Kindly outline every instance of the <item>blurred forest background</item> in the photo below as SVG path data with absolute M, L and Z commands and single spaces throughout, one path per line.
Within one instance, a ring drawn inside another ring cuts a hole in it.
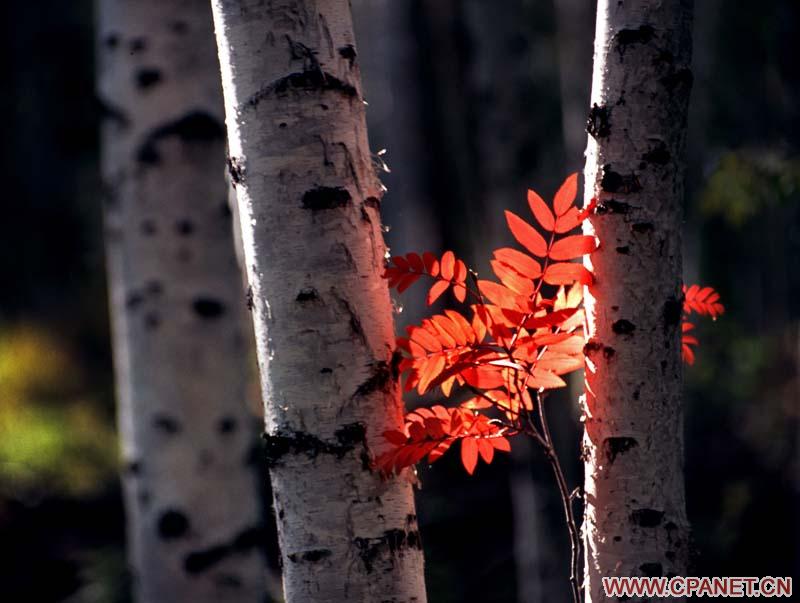
M 109 603 L 129 600 L 124 560 L 124 520 L 118 479 L 113 389 L 103 257 L 98 127 L 105 114 L 95 95 L 93 8 L 91 0 L 0 3 L 1 114 L 5 120 L 0 169 L 7 187 L 0 204 L 0 601 Z M 714 324 L 701 325 L 697 365 L 686 370 L 686 472 L 689 514 L 694 530 L 694 575 L 800 576 L 800 269 L 800 4 L 792 0 L 756 2 L 697 1 L 684 254 L 686 280 L 716 287 L 729 312 Z M 381 177 L 389 189 L 383 205 L 388 242 L 396 252 L 455 249 L 481 269 L 487 250 L 505 239 L 501 209 L 521 209 L 528 186 L 548 197 L 567 173 L 583 169 L 595 9 L 583 0 L 354 0 L 353 6 L 367 100 L 371 146 L 392 170 Z M 418 509 L 426 556 L 429 597 L 434 603 L 529 600 L 538 591 L 553 601 L 566 600 L 567 544 L 547 465 L 524 450 L 466 477 L 453 454 L 432 469 L 422 468 Z M 577 408 L 569 391 L 563 395 L 555 432 L 572 486 L 581 483 Z M 423 309 L 412 304 L 413 292 L 398 315 L 399 326 L 417 320 Z

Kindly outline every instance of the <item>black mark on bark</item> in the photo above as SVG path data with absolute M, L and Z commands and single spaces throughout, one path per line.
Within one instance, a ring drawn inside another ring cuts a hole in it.
M 198 297 L 193 300 L 192 305 L 193 310 L 200 318 L 207 320 L 211 320 L 219 318 L 225 311 L 225 307 L 223 303 L 216 299 L 205 297 Z
M 631 225 L 631 230 L 636 233 L 641 234 L 647 233 L 649 232 L 653 232 L 655 228 L 653 224 L 649 222 L 639 222 Z
M 628 255 L 630 252 L 630 250 L 628 246 L 620 246 L 615 248 L 616 252 L 624 255 Z
M 116 123 L 120 128 L 127 128 L 130 124 L 130 120 L 127 115 L 122 109 L 99 97 L 96 97 L 96 102 L 98 113 L 101 119 Z
M 643 25 L 636 29 L 621 29 L 614 37 L 617 44 L 617 49 L 621 57 L 623 56 L 628 47 L 633 44 L 646 44 L 654 38 L 655 31 L 650 25 Z
M 236 431 L 238 424 L 236 418 L 228 416 L 219 419 L 217 425 L 217 429 L 220 434 L 230 434 Z
M 603 451 L 605 456 L 608 460 L 609 464 L 612 464 L 618 456 L 623 454 L 633 448 L 638 446 L 638 442 L 635 438 L 619 436 L 606 438 L 603 442 Z
M 169 26 L 171 31 L 177 35 L 181 35 L 187 33 L 189 28 L 187 23 L 181 20 L 176 20 L 171 22 Z
M 311 302 L 315 301 L 319 299 L 318 293 L 315 289 L 311 288 L 307 288 L 300 291 L 296 297 L 296 301 L 300 303 L 304 303 Z
M 601 352 L 606 360 L 613 358 L 616 353 L 615 349 L 609 346 L 607 346 L 596 340 L 590 340 L 584 345 L 583 352 L 585 356 L 591 356 L 597 352 Z
M 654 528 L 660 525 L 664 517 L 664 513 L 665 512 L 647 508 L 640 509 L 636 509 L 631 513 L 629 518 L 632 523 L 641 527 Z
M 666 145 L 663 141 L 659 141 L 654 147 L 643 154 L 641 158 L 645 162 L 660 165 L 666 165 L 671 159 L 671 155 Z
M 322 454 L 328 454 L 333 455 L 340 459 L 359 445 L 365 444 L 366 430 L 362 423 L 353 423 L 343 426 L 335 432 L 336 442 L 327 442 L 314 435 L 301 431 L 279 431 L 275 433 L 261 435 L 265 442 L 264 453 L 267 467 L 275 467 L 287 454 L 301 454 L 313 459 Z
M 369 378 L 358 386 L 353 396 L 353 398 L 368 395 L 376 391 L 388 392 L 393 382 L 393 377 L 390 365 L 384 361 L 380 361 L 373 364 L 371 370 L 371 374 Z
M 145 50 L 147 46 L 147 40 L 143 37 L 137 37 L 130 40 L 129 46 L 130 54 L 132 55 L 138 52 L 141 52 Z
M 609 136 L 611 132 L 610 125 L 610 109 L 605 106 L 600 106 L 593 104 L 588 116 L 586 130 L 590 135 L 597 139 Z
M 620 335 L 624 335 L 631 334 L 636 328 L 634 324 L 629 321 L 625 319 L 621 319 L 616 321 L 612 325 L 612 331 L 616 334 Z
M 293 553 L 286 556 L 292 563 L 305 562 L 315 563 L 332 555 L 331 551 L 327 549 L 315 549 L 297 553 Z
M 191 235 L 194 231 L 194 226 L 190 219 L 179 219 L 175 224 L 175 229 L 178 234 L 182 236 L 187 236 Z
M 351 202 L 352 198 L 349 192 L 344 187 L 317 187 L 304 193 L 302 202 L 303 207 L 315 211 L 326 210 L 339 208 L 347 206 Z
M 227 165 L 230 178 L 234 187 L 243 182 L 245 171 L 244 161 L 239 158 L 230 156 L 227 160 Z M 225 206 L 229 215 L 231 214 L 229 205 L 226 202 Z
M 181 511 L 174 509 L 168 509 L 160 514 L 157 527 L 159 535 L 163 539 L 176 539 L 182 537 L 189 531 L 190 523 L 186 515 Z
M 354 98 L 358 96 L 358 92 L 354 86 L 336 77 L 317 68 L 311 68 L 306 70 L 289 74 L 270 83 L 257 92 L 246 101 L 246 106 L 255 107 L 263 100 L 273 95 L 278 96 L 283 96 L 291 92 L 326 92 L 331 91 L 339 93 L 349 98 Z
M 136 71 L 135 78 L 136 84 L 139 89 L 145 90 L 153 87 L 162 81 L 162 75 L 160 70 L 150 67 L 145 67 Z
M 415 530 L 408 531 L 399 529 L 386 530 L 382 536 L 374 538 L 355 538 L 353 542 L 364 565 L 367 572 L 370 573 L 374 571 L 376 562 L 384 556 L 394 557 L 401 554 L 408 549 L 416 549 L 421 550 L 422 545 L 419 532 Z
M 162 413 L 158 413 L 153 418 L 153 426 L 167 434 L 172 435 L 177 434 L 181 429 L 180 423 L 172 416 Z
M 254 296 L 252 286 L 248 286 L 245 295 L 246 306 L 249 311 L 252 311 L 254 308 Z
M 140 146 L 136 155 L 138 162 L 147 165 L 157 165 L 160 161 L 160 155 L 157 148 L 158 144 L 167 138 L 176 137 L 184 143 L 206 143 L 211 141 L 224 140 L 226 130 L 220 120 L 208 113 L 201 111 L 192 111 L 180 118 L 166 123 L 154 129 Z
M 338 48 L 338 54 L 349 62 L 349 66 L 352 68 L 355 62 L 357 55 L 355 48 L 351 43 L 346 45 Z
M 119 44 L 120 38 L 119 34 L 115 33 L 116 32 L 111 32 L 105 36 L 104 41 L 105 46 L 110 49 L 115 49 Z
M 610 165 L 608 164 L 603 166 L 603 175 L 601 181 L 601 188 L 606 192 L 613 193 L 628 194 L 637 192 L 643 189 L 641 184 L 635 174 L 624 175 L 612 170 Z
M 161 325 L 161 320 L 159 314 L 152 311 L 145 314 L 144 319 L 144 325 L 146 330 L 151 331 L 155 330 Z
M 600 215 L 609 214 L 627 214 L 630 210 L 630 205 L 627 203 L 618 201 L 614 199 L 609 199 L 598 202 L 595 212 Z

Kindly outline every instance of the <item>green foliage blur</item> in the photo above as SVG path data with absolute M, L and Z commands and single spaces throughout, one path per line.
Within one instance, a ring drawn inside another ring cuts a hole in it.
M 27 498 L 43 495 L 84 496 L 97 495 L 116 479 L 117 461 L 117 440 L 112 426 L 96 400 L 87 397 L 82 382 L 82 370 L 59 341 L 42 330 L 28 325 L 0 331 L 0 495 Z

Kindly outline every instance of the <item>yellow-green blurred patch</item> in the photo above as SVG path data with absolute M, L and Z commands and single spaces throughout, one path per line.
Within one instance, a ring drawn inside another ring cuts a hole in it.
M 769 207 L 777 206 L 787 202 L 800 191 L 800 159 L 784 157 L 773 151 L 737 151 L 724 154 L 701 195 L 701 210 L 707 216 L 719 216 L 735 227 L 741 227 Z
M 13 495 L 36 493 L 79 495 L 89 494 L 105 487 L 115 476 L 117 465 L 116 439 L 111 421 L 98 408 L 97 403 L 81 391 L 80 371 L 65 348 L 41 330 L 27 326 L 0 331 L 0 491 Z

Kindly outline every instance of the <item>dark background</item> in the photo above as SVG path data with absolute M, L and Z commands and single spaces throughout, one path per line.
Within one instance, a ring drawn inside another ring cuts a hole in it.
M 128 600 L 124 558 L 124 521 L 118 480 L 113 395 L 102 244 L 98 133 L 102 112 L 94 94 L 93 7 L 89 0 L 0 3 L 0 113 L 2 117 L 0 223 L 0 601 L 108 603 Z M 684 248 L 686 281 L 715 286 L 728 310 L 720 321 L 700 324 L 698 362 L 686 371 L 686 473 L 689 516 L 694 530 L 694 575 L 798 576 L 800 360 L 800 155 L 798 149 L 800 126 L 800 5 L 792 0 L 755 2 L 697 1 L 693 95 L 690 118 Z M 526 186 L 549 196 L 568 172 L 581 169 L 593 39 L 593 12 L 579 0 L 482 2 L 478 0 L 357 0 L 354 6 L 373 150 L 387 148 L 384 211 L 388 241 L 395 252 L 454 249 L 480 266 L 487 249 L 505 236 L 497 226 L 503 207 L 521 210 Z M 539 532 L 534 537 L 545 558 L 540 577 L 553 601 L 566 600 L 567 543 L 546 464 L 536 456 L 517 455 L 465 476 L 455 455 L 421 471 L 418 507 L 426 554 L 429 597 L 434 602 L 515 601 L 514 523 L 510 482 L 532 480 L 540 499 L 535 509 L 517 509 L 517 518 L 535 513 Z M 556 433 L 572 485 L 581 483 L 575 403 L 566 393 L 554 400 Z M 397 321 L 402 324 L 421 316 L 412 290 Z

